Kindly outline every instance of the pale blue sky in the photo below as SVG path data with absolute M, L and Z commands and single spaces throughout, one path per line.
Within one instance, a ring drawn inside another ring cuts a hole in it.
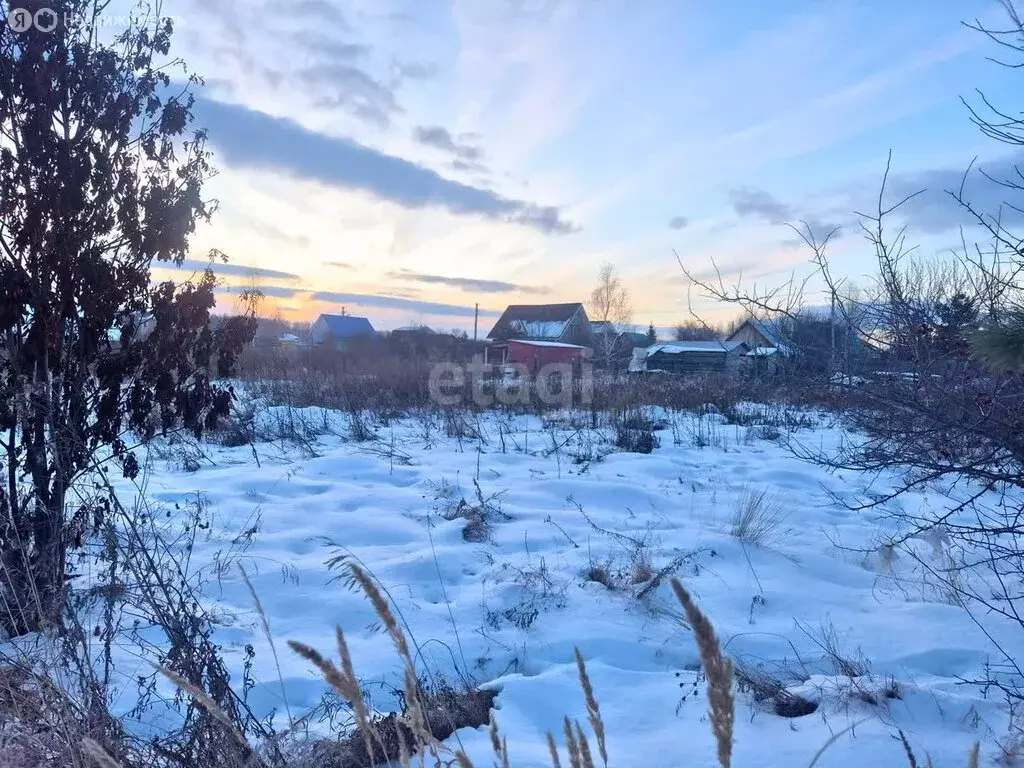
M 491 312 L 513 302 L 586 300 L 602 261 L 615 263 L 633 295 L 635 323 L 665 325 L 686 317 L 686 288 L 671 250 L 698 271 L 715 258 L 725 269 L 771 281 L 806 260 L 781 222 L 803 218 L 820 227 L 843 224 L 846 235 L 835 242 L 836 262 L 855 277 L 870 269 L 870 251 L 856 235 L 851 210 L 869 205 L 891 148 L 894 192 L 922 185 L 932 190 L 905 213 L 925 253 L 956 243 L 959 219 L 941 194 L 974 157 L 1005 165 L 1011 149 L 981 137 L 960 101 L 978 87 L 1011 110 L 1014 73 L 985 60 L 999 50 L 959 22 L 979 17 L 997 26 L 1003 19 L 998 3 L 979 0 L 781 0 L 777 2 L 681 0 L 168 0 L 163 11 L 181 18 L 177 49 L 208 82 L 196 111 L 209 130 L 221 173 L 208 187 L 222 202 L 222 215 L 196 235 L 195 254 L 217 246 L 242 265 L 288 273 L 260 277 L 290 317 L 308 317 L 342 302 L 384 328 L 415 322 L 465 327 L 474 301 Z

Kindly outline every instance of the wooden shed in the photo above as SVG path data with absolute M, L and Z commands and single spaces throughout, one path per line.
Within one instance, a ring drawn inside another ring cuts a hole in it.
M 682 341 L 655 344 L 647 348 L 644 369 L 649 372 L 658 371 L 679 374 L 722 373 L 739 373 L 742 356 L 750 350 L 744 341 Z
M 493 342 L 488 347 L 489 361 L 493 363 L 522 366 L 531 374 L 536 374 L 543 366 L 554 363 L 571 364 L 576 373 L 590 351 L 587 347 L 565 343 L 510 339 L 503 342 Z

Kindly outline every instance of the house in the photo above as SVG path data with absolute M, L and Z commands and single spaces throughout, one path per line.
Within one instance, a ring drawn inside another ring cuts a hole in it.
M 772 322 L 749 317 L 724 340 L 728 342 L 739 341 L 746 343 L 752 354 L 758 353 L 754 356 L 768 357 L 778 354 L 788 358 L 793 352 L 792 346 L 786 342 L 780 328 Z
M 744 356 L 744 362 L 747 372 L 759 376 L 773 375 L 778 371 L 784 359 L 792 356 L 795 348 L 787 339 L 778 323 L 749 317 L 727 337 L 726 341 L 743 341 L 750 349 Z
M 586 346 L 591 342 L 590 323 L 582 303 L 571 303 L 530 305 L 509 305 L 499 318 L 486 338 L 490 340 L 501 341 L 509 339 L 522 339 L 557 342 Z
M 573 366 L 574 376 L 578 373 L 582 364 L 592 351 L 588 347 L 558 342 L 511 339 L 501 343 L 501 355 L 500 364 L 508 366 L 515 365 L 520 367 L 531 375 L 538 373 L 543 366 L 551 364 L 567 364 Z M 490 357 L 484 362 L 499 363 L 493 356 L 497 352 L 489 345 L 485 352 Z
M 367 318 L 347 315 L 335 315 L 321 314 L 311 327 L 309 334 L 309 340 L 312 345 L 319 345 L 328 344 L 337 349 L 345 349 L 353 339 L 374 336 L 376 332 Z
M 509 305 L 501 315 L 487 337 L 485 351 L 485 362 L 492 364 L 502 364 L 516 362 L 527 362 L 531 364 L 534 359 L 550 362 L 573 362 L 583 354 L 580 350 L 589 348 L 591 342 L 590 324 L 582 303 L 530 305 Z
M 636 349 L 630 365 L 630 372 L 652 372 L 656 371 L 679 374 L 724 373 L 739 373 L 743 356 L 750 351 L 750 347 L 744 341 L 680 341 L 653 344 L 644 350 Z

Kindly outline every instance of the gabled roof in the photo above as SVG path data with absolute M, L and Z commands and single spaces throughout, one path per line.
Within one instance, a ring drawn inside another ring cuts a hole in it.
M 508 336 L 542 340 L 557 340 L 562 336 L 569 322 L 583 307 L 582 303 L 574 303 L 527 305 L 509 305 L 499 318 L 490 332 L 487 338 L 500 338 Z
M 374 334 L 375 330 L 367 318 L 347 315 L 335 315 L 323 314 L 317 319 L 324 321 L 330 334 L 336 338 L 343 338 L 366 334 Z
M 791 351 L 790 346 L 785 340 L 782 334 L 773 322 L 751 317 L 746 319 L 728 338 L 729 341 L 738 334 L 743 327 L 749 325 L 756 331 L 772 346 L 776 347 L 786 355 Z

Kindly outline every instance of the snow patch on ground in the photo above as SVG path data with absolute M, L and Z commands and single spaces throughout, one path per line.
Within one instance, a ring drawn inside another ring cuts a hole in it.
M 989 755 L 1007 725 L 998 703 L 959 679 L 980 675 L 993 650 L 964 609 L 943 600 L 910 565 L 862 554 L 897 529 L 881 511 L 850 512 L 835 500 L 890 489 L 897 478 L 825 472 L 717 414 L 658 414 L 660 446 L 651 455 L 612 453 L 600 461 L 580 460 L 595 434 L 573 428 L 569 417 L 549 431 L 538 417 L 481 416 L 486 442 L 446 437 L 442 428 L 409 418 L 375 426 L 380 441 L 355 444 L 344 439 L 346 415 L 306 408 L 303 419 L 335 430 L 307 445 L 261 444 L 259 468 L 249 447 L 204 447 L 211 461 L 190 473 L 156 461 L 144 492 L 167 508 L 202 494 L 213 526 L 191 555 L 195 564 L 210 563 L 229 546 L 252 578 L 278 646 L 280 679 L 248 591 L 235 567 L 208 581 L 205 597 L 227 621 L 216 633 L 238 681 L 247 643 L 255 648 L 255 686 L 248 698 L 259 714 L 300 715 L 317 707 L 326 689 L 308 663 L 288 652 L 283 641 L 293 638 L 328 652 L 334 647 L 334 625 L 343 626 L 357 667 L 376 706 L 385 712 L 398 705 L 392 691 L 401 686 L 401 669 L 365 598 L 344 585 L 324 561 L 344 553 L 364 565 L 387 590 L 419 650 L 417 662 L 433 673 L 497 687 L 498 716 L 517 766 L 549 766 L 545 732 L 560 733 L 563 715 L 586 720 L 572 649 L 583 652 L 608 727 L 610 760 L 618 766 L 712 765 L 714 755 L 696 649 L 667 584 L 638 580 L 670 565 L 714 622 L 729 653 L 749 668 L 769 671 L 820 707 L 802 718 L 781 718 L 747 692 L 740 694 L 734 764 L 743 767 L 805 765 L 834 732 L 864 721 L 832 746 L 821 765 L 904 766 L 907 760 L 893 734 L 901 727 L 920 754 L 929 751 L 937 768 L 964 765 L 971 743 L 981 738 Z M 749 545 L 731 535 L 732 516 L 749 490 L 765 489 L 786 516 L 770 542 Z M 844 437 L 828 417 L 816 416 L 817 426 L 792 433 L 793 439 L 828 450 Z M 480 765 L 491 763 L 488 734 L 465 729 L 456 736 Z M 822 643 L 864 666 L 856 679 L 841 673 Z M 937 490 L 902 497 L 903 507 L 950 504 Z M 467 535 L 467 509 L 484 506 L 489 514 L 485 531 Z M 614 589 L 589 578 L 600 567 Z M 999 637 L 1020 650 L 1022 639 L 1005 632 Z M 235 538 L 250 530 L 244 547 Z

